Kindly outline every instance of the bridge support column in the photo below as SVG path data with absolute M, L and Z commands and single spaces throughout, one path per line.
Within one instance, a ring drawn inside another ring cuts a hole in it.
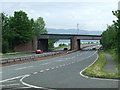
M 77 37 L 72 37 L 74 38 L 71 38 L 71 50 L 80 50 L 81 49 L 80 46 L 80 39 L 75 38 Z
M 77 44 L 78 50 L 81 50 L 81 44 L 80 39 L 77 39 L 77 42 L 78 46 Z
M 38 49 L 39 49 L 43 51 L 48 51 L 48 39 L 39 39 L 38 44 Z
M 75 38 L 77 37 L 72 37 L 74 38 L 71 38 L 71 50 L 80 50 L 81 49 L 80 46 L 80 39 Z

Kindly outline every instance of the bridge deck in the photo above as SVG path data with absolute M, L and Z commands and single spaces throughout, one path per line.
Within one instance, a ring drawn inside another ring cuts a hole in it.
M 70 34 L 41 34 L 39 38 L 40 39 L 72 39 L 70 38 L 76 37 L 77 39 L 86 40 L 99 40 L 103 37 L 100 35 L 84 35 Z

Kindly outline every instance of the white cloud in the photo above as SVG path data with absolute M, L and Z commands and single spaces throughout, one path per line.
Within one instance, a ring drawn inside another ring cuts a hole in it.
M 12 15 L 15 10 L 22 10 L 26 12 L 30 18 L 34 18 L 35 19 L 41 16 L 42 17 L 43 17 L 45 21 L 48 28 L 67 28 L 65 29 L 72 28 L 76 28 L 76 24 L 79 23 L 80 29 L 95 30 L 102 30 L 106 29 L 106 25 L 108 24 L 112 24 L 112 20 L 116 19 L 115 18 L 112 14 L 112 10 L 116 10 L 117 8 L 117 3 L 115 2 L 103 2 L 99 3 L 94 2 L 92 3 L 90 2 L 86 3 L 82 2 L 76 3 L 46 3 L 40 2 L 35 3 L 35 2 L 30 3 L 24 2 L 26 3 L 18 2 L 14 3 L 10 2 L 11 3 L 4 3 L 3 6 L 3 11 L 8 14 L 11 15 Z

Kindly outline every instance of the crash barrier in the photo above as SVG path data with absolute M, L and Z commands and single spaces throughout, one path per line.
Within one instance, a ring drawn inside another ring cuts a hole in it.
M 50 52 L 50 53 L 44 53 L 44 54 L 34 54 L 35 55 L 19 56 L 19 57 L 8 57 L 8 58 L 0 58 L 0 64 L 6 64 L 6 63 L 10 63 L 11 62 L 23 61 L 23 60 L 36 60 L 36 58 L 48 57 L 47 56 L 54 56 L 54 55 L 57 55 L 63 53 L 63 52 Z M 65 52 L 65 51 L 64 51 Z

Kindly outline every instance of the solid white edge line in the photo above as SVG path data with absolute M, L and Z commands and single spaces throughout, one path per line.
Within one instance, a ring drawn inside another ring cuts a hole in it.
M 47 88 L 41 87 L 40 87 L 28 84 L 24 82 L 23 83 L 23 79 L 25 79 L 25 78 L 30 76 L 31 75 L 26 75 L 20 79 L 20 81 L 23 85 L 33 88 L 46 89 L 47 90 L 49 89 Z M 54 89 L 50 89 L 49 90 L 53 90 Z
M 91 66 L 98 60 L 99 56 L 97 53 L 97 57 L 94 62 L 85 68 L 81 71 L 80 70 L 80 75 L 85 78 L 93 79 L 104 80 L 109 80 L 116 81 L 120 81 L 120 80 L 110 79 L 105 79 L 92 77 L 87 76 L 82 74 L 85 70 Z M 93 55 L 98 52 L 96 51 Z

